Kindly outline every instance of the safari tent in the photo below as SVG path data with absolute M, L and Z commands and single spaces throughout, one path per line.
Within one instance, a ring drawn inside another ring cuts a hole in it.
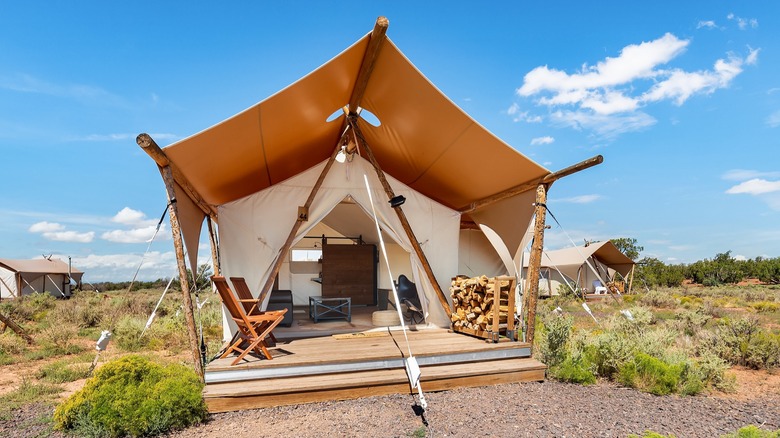
M 81 283 L 83 272 L 72 268 L 66 263 L 59 259 L 44 259 L 20 260 L 0 259 L 0 298 L 16 298 L 35 293 L 49 293 L 56 297 L 69 297 L 71 293 L 71 278 L 77 285 Z
M 263 101 L 192 136 L 162 148 L 147 134 L 138 135 L 137 143 L 159 166 L 171 202 L 171 223 L 181 274 L 185 265 L 183 244 L 194 267 L 204 218 L 208 226 L 215 271 L 225 277 L 242 276 L 266 307 L 271 289 L 292 289 L 295 304 L 302 304 L 311 294 L 326 295 L 324 274 L 321 291 L 315 283 L 319 260 L 290 258 L 294 249 L 317 249 L 316 244 L 329 245 L 334 237 L 346 237 L 353 246 L 377 243 L 373 210 L 390 251 L 392 278 L 378 258 L 366 265 L 378 269 L 376 285 L 365 299 L 376 300 L 376 289 L 385 288 L 401 272 L 415 281 L 428 324 L 446 329 L 450 323 L 449 283 L 470 256 L 492 270 L 513 274 L 512 258 L 520 248 L 533 215 L 539 186 L 545 189 L 556 179 L 602 161 L 592 161 L 552 173 L 508 145 L 467 115 L 431 83 L 386 36 L 388 21 L 380 16 L 373 31 L 312 72 Z M 362 350 L 360 358 L 330 357 L 336 370 L 367 371 L 380 359 L 366 359 L 382 349 Z M 209 364 L 206 383 L 253 379 L 262 374 L 262 364 L 248 374 Z M 215 404 L 217 386 L 208 384 L 214 398 L 208 397 L 210 410 L 263 405 L 257 392 L 243 406 L 229 389 L 221 395 L 225 405 Z M 320 354 L 332 347 L 321 343 L 310 348 Z M 448 362 L 432 351 L 431 364 Z M 479 235 L 462 246 L 461 235 Z M 335 397 L 344 388 L 321 390 Z M 530 355 L 530 348 L 523 343 L 522 355 Z M 281 386 L 298 387 L 299 381 Z M 348 278 L 339 287 L 349 288 Z
M 633 260 L 626 256 L 610 241 L 603 241 L 575 247 L 546 251 L 542 255 L 540 275 L 541 275 L 539 291 L 540 295 L 557 295 L 560 286 L 568 287 L 566 283 L 583 291 L 587 294 L 593 294 L 597 292 L 596 287 L 605 287 L 610 283 L 616 281 L 624 286 L 623 292 L 630 292 L 635 264 Z

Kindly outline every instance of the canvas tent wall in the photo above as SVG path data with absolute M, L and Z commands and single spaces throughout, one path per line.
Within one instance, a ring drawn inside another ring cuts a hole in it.
M 468 116 L 427 80 L 380 30 L 380 19 L 373 31 L 305 77 L 254 106 L 199 133 L 161 149 L 147 134 L 139 135 L 137 142 L 157 163 L 176 202 L 177 217 L 191 264 L 196 258 L 200 232 L 205 216 L 218 224 L 219 257 L 223 276 L 245 276 L 253 288 L 270 282 L 272 267 L 285 254 L 285 238 L 293 227 L 301 225 L 293 240 L 297 240 L 346 196 L 352 196 L 364 211 L 370 211 L 362 178 L 368 175 L 383 229 L 402 247 L 415 247 L 409 257 L 419 287 L 428 299 L 436 285 L 445 292 L 452 276 L 458 274 L 459 222 L 467 212 L 470 220 L 492 233 L 491 243 L 499 254 L 514 254 L 520 246 L 532 216 L 536 185 L 552 183 L 551 173 L 509 146 Z M 332 166 L 319 193 L 315 189 L 316 174 L 327 165 L 342 145 L 355 154 L 352 164 Z M 392 191 L 403 194 L 408 201 L 395 212 L 389 209 L 379 175 L 386 176 Z M 428 306 L 434 321 L 449 326 L 442 306 Z M 315 194 L 306 219 L 297 220 L 307 194 Z M 379 123 L 368 123 L 360 114 L 372 113 Z M 416 255 L 418 243 L 422 250 L 430 265 Z M 407 215 L 411 231 L 398 218 Z M 422 264 L 427 275 L 418 275 Z
M 0 298 L 14 298 L 35 293 L 49 293 L 54 296 L 59 297 L 70 296 L 71 278 L 76 284 L 80 284 L 83 273 L 75 269 L 70 269 L 70 277 L 68 264 L 58 259 L 11 260 L 7 259 L 0 259 Z
M 612 242 L 608 241 L 592 243 L 586 246 L 580 246 L 548 251 L 544 251 L 542 258 L 542 279 L 540 283 L 540 294 L 542 294 L 542 285 L 552 295 L 557 295 L 559 286 L 569 283 L 578 287 L 587 293 L 594 293 L 593 282 L 597 280 L 610 281 L 615 279 L 615 274 L 619 273 L 622 278 L 629 279 L 634 268 L 634 261 L 619 251 Z

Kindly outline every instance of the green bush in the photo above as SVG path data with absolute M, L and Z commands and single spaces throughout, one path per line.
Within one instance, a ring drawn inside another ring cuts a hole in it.
M 704 387 L 703 383 L 687 362 L 668 363 L 662 360 L 639 351 L 631 361 L 622 366 L 619 371 L 619 381 L 624 385 L 657 395 L 664 395 L 675 393 L 690 395 L 696 394 L 702 391 Z
M 538 338 L 538 346 L 542 361 L 550 367 L 555 366 L 564 361 L 568 353 L 567 347 L 573 324 L 573 318 L 570 316 L 560 316 L 553 314 L 547 314 L 543 321 L 543 329 L 541 334 Z
M 203 385 L 193 371 L 181 365 L 160 365 L 138 355 L 130 355 L 108 363 L 98 369 L 94 376 L 88 380 L 83 389 L 76 393 L 56 408 L 54 415 L 55 427 L 61 430 L 69 430 L 81 436 L 108 437 L 157 435 L 198 423 L 206 418 L 207 413 L 201 394 Z
M 770 431 L 764 430 L 754 425 L 751 425 L 740 428 L 737 432 L 733 433 L 724 435 L 720 438 L 780 438 L 780 430 Z
M 656 291 L 652 291 L 642 295 L 639 299 L 641 303 L 651 307 L 660 308 L 676 308 L 679 304 L 678 300 L 671 295 L 667 293 Z
M 581 384 L 592 384 L 596 383 L 596 377 L 593 371 L 594 365 L 583 356 L 575 359 L 570 356 L 564 359 L 559 365 L 549 368 L 549 375 L 557 380 L 565 382 Z

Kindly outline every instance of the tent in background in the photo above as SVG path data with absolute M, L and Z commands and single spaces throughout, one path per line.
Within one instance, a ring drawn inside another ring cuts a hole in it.
M 622 281 L 627 281 L 625 292 L 630 292 L 635 262 L 626 256 L 610 241 L 602 241 L 586 245 L 555 250 L 545 250 L 542 255 L 540 276 L 544 277 L 540 280 L 539 295 L 557 295 L 559 286 L 565 286 L 567 281 L 571 286 L 575 286 L 586 293 L 595 293 L 594 281 L 600 281 L 604 287 L 609 282 L 617 280 L 616 274 L 620 274 Z M 527 260 L 524 267 L 527 268 Z
M 35 293 L 42 293 L 47 292 L 56 297 L 69 297 L 71 293 L 71 278 L 79 286 L 84 272 L 71 268 L 68 264 L 58 259 L 11 260 L 7 259 L 0 259 L 0 298 L 14 298 Z

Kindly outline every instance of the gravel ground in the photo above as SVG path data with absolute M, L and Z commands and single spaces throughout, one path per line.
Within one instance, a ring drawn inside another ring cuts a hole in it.
M 582 386 L 548 381 L 543 383 L 509 384 L 486 387 L 461 389 L 427 394 L 429 408 L 425 415 L 429 427 L 423 429 L 423 421 L 412 409 L 413 399 L 409 395 L 380 396 L 355 400 L 253 410 L 214 415 L 209 423 L 177 433 L 176 437 L 216 437 L 293 436 L 299 438 L 328 436 L 407 437 L 425 430 L 428 436 L 465 437 L 469 436 L 568 437 L 624 437 L 631 433 L 641 434 L 647 430 L 683 437 L 716 437 L 749 424 L 772 430 L 780 429 L 780 394 L 765 395 L 751 401 L 699 396 L 695 397 L 655 396 L 609 384 Z
M 412 410 L 414 399 L 409 395 L 376 396 L 355 400 L 319 403 L 215 414 L 207 423 L 175 433 L 172 437 L 235 438 L 263 436 L 276 437 L 289 436 L 298 438 L 341 436 L 372 437 L 402 437 L 426 435 L 437 437 L 482 437 L 505 436 L 528 437 L 625 437 L 630 433 L 640 434 L 647 430 L 680 437 L 716 437 L 752 423 L 768 430 L 780 430 L 780 393 L 761 394 L 749 401 L 707 396 L 685 397 L 669 396 L 659 397 L 605 383 L 592 386 L 581 386 L 548 381 L 543 383 L 508 384 L 476 388 L 468 388 L 427 394 L 429 408 L 422 418 Z M 36 405 L 16 411 L 12 420 L 0 421 L 0 437 L 30 437 L 50 433 L 50 423 L 40 421 L 52 408 Z

